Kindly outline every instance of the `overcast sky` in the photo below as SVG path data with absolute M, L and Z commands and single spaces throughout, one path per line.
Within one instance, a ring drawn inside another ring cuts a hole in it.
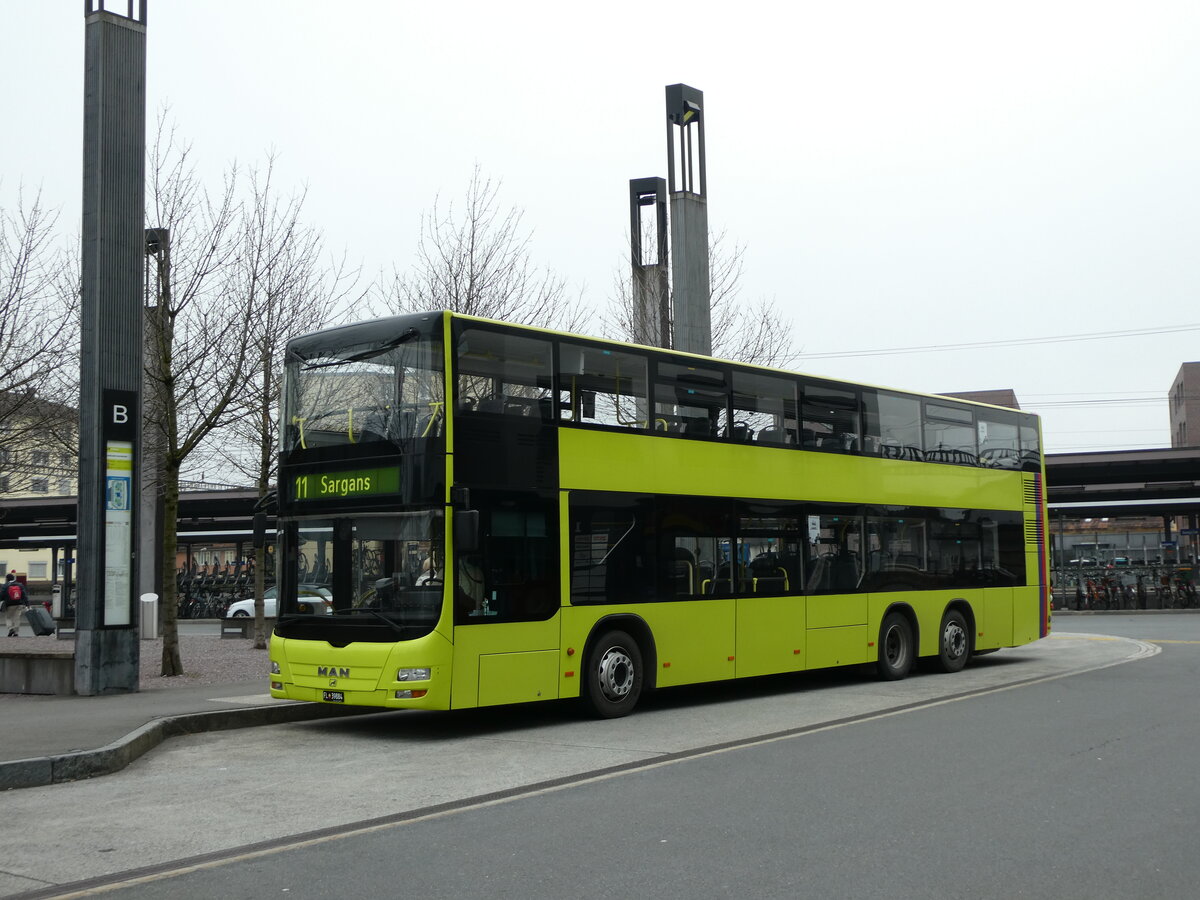
M 280 184 L 308 187 L 308 219 L 371 273 L 411 262 L 421 215 L 438 195 L 460 197 L 475 165 L 502 183 L 501 201 L 524 209 L 535 262 L 552 268 L 599 309 L 608 304 L 627 251 L 628 179 L 666 174 L 664 85 L 682 82 L 704 91 L 710 226 L 745 246 L 744 299 L 769 298 L 794 321 L 797 369 L 924 392 L 1014 388 L 1023 408 L 1042 413 L 1050 452 L 1170 445 L 1166 394 L 1181 362 L 1200 359 L 1200 103 L 1200 2 L 1174 2 L 928 2 L 552 3 L 259 0 L 150 0 L 148 23 L 148 121 L 164 106 L 214 176 L 234 160 L 250 165 L 275 151 Z M 61 211 L 63 228 L 78 231 L 81 179 L 84 4 L 76 0 L 0 0 L 0 59 L 5 83 L 0 162 L 0 205 L 12 208 L 21 185 Z M 982 343 L 966 350 L 849 356 L 827 354 Z

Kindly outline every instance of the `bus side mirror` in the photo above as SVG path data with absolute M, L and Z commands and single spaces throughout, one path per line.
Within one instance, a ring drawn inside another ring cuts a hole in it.
M 256 512 L 253 516 L 253 535 L 252 544 L 255 549 L 264 548 L 266 541 L 266 536 L 267 514 L 264 512 Z
M 479 548 L 479 510 L 455 510 L 454 515 L 454 549 L 456 554 L 477 552 Z

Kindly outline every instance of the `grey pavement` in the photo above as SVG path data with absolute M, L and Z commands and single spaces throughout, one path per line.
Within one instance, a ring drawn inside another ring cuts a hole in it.
M 89 697 L 63 696 L 0 695 L 0 790 L 39 786 L 108 774 L 118 771 L 170 737 L 262 725 L 269 725 L 375 712 L 379 710 L 275 700 L 265 691 L 265 678 L 244 679 L 194 686 L 149 689 L 134 693 Z M 1062 631 L 1086 631 L 1085 618 L 1080 617 Z M 1077 614 L 1065 611 L 1054 615 L 1059 621 Z
M 144 689 L 137 692 L 90 697 L 0 694 L 0 790 L 38 786 L 109 774 L 119 770 L 171 736 L 358 714 L 365 710 L 272 699 L 266 691 L 266 675 L 249 678 L 243 666 L 205 679 L 201 684 Z M 189 635 L 227 653 L 231 645 L 218 637 L 216 622 L 181 622 L 181 641 Z M 44 650 L 71 650 L 72 642 L 38 638 L 38 646 Z M 6 647 L 33 648 L 26 628 L 21 638 Z M 156 665 L 143 648 L 143 664 Z M 260 649 L 255 660 L 256 665 L 266 656 Z
M 136 693 L 89 697 L 65 696 L 6 696 L 0 707 L 3 735 L 0 741 L 0 790 L 51 784 L 108 774 L 121 769 L 168 738 L 179 735 L 299 721 L 358 713 L 362 710 L 276 700 L 264 691 L 262 678 L 247 682 L 142 691 Z

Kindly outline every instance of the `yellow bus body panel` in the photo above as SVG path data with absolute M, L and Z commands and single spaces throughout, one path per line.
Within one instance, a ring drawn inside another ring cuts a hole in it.
M 481 661 L 484 656 L 504 655 L 541 654 L 552 650 L 556 655 L 560 641 L 560 615 L 557 613 L 548 620 L 531 622 L 504 622 L 457 626 L 454 633 L 454 663 L 452 708 L 466 708 L 493 703 L 521 702 L 528 699 L 546 699 L 558 696 L 556 666 L 541 670 L 544 683 L 535 684 L 530 680 L 538 669 L 532 660 L 510 660 L 507 664 L 493 659 L 487 664 L 495 669 L 510 665 L 522 681 L 511 690 L 522 699 L 490 700 L 480 698 Z M 506 696 L 507 687 L 492 684 L 493 696 Z M 530 692 L 542 691 L 542 697 L 530 697 Z
M 1041 627 L 1038 588 L 1033 587 L 1014 588 L 1014 595 L 1025 598 L 1024 602 L 1014 603 L 1012 628 L 1013 629 L 1011 645 L 1018 645 L 1027 643 L 1037 640 L 1040 635 Z
M 845 626 L 866 625 L 868 621 L 869 594 L 845 594 L 843 595 L 811 595 L 807 597 L 807 624 L 809 629 Z
M 758 445 L 745 445 L 563 428 L 559 429 L 561 488 L 569 490 L 599 490 L 660 494 L 766 497 L 781 500 L 1007 509 L 1020 509 L 1022 496 L 1021 472 L 851 456 Z M 763 472 L 770 472 L 770 481 L 763 481 Z
M 872 661 L 876 655 L 875 650 L 869 647 L 868 627 L 864 625 L 853 625 L 817 628 L 809 628 L 806 635 L 808 668 L 812 669 L 843 665 L 857 664 Z
M 736 673 L 738 677 L 774 674 L 804 669 L 806 660 L 806 598 L 798 596 L 770 597 L 741 597 L 737 601 L 736 640 Z
M 1014 594 L 1018 591 L 1030 591 L 1036 605 L 1036 588 L 994 588 L 983 592 L 984 598 L 984 607 L 982 621 L 978 624 L 975 642 L 975 649 L 990 649 L 1012 645 L 1014 602 Z
M 478 705 L 483 706 L 526 702 L 558 698 L 558 649 L 540 651 L 481 654 L 478 658 Z

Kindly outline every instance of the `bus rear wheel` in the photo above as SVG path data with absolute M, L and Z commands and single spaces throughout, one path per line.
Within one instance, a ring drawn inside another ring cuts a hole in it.
M 884 619 L 880 629 L 877 669 L 879 676 L 885 680 L 900 680 L 908 675 L 914 663 L 915 653 L 913 630 L 907 618 L 898 612 L 890 612 Z
M 590 652 L 587 667 L 586 696 L 592 711 L 599 717 L 612 718 L 626 715 L 633 710 L 641 693 L 644 677 L 642 657 L 639 646 L 631 636 L 622 631 L 609 631 L 595 642 Z
M 939 653 L 937 659 L 937 666 L 942 672 L 949 673 L 961 671 L 965 666 L 971 653 L 971 641 L 965 618 L 961 612 L 955 609 L 947 610 L 943 617 L 939 634 Z

